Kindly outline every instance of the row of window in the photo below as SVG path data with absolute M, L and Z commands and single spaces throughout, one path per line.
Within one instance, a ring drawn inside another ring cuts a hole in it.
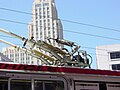
M 9 54 L 11 55 L 6 54 L 5 56 L 9 58 L 11 58 L 9 59 L 15 62 L 16 63 L 23 63 L 30 64 L 30 57 L 27 53 L 25 58 L 25 53 L 20 53 L 22 54 Z M 14 56 L 15 56 L 15 57 L 14 58 Z M 20 56 L 20 57 L 19 58 L 19 56 Z M 14 60 L 15 60 L 16 61 L 14 61 Z M 19 60 L 20 60 L 20 61 L 19 62 Z
M 120 52 L 118 51 L 116 52 L 110 52 L 110 57 L 111 61 L 117 61 L 115 60 L 120 61 Z M 112 64 L 111 66 L 112 70 L 120 70 L 120 64 Z
M 40 16 L 40 19 L 43 17 L 44 19 L 46 17 L 48 18 L 50 17 L 50 11 L 49 11 L 49 7 L 46 8 L 43 8 L 43 11 L 42 11 L 42 8 L 36 8 L 35 12 L 36 11 L 35 14 L 37 19 L 37 16 Z M 44 16 L 44 17 L 43 16 Z
M 62 81 L 52 81 L 54 80 L 49 81 L 37 80 L 32 81 L 30 80 L 24 80 L 20 79 L 22 80 L 16 79 L 12 79 L 14 80 L 10 80 L 10 90 L 33 90 L 32 86 L 34 86 L 34 90 L 64 90 L 64 82 Z M 8 90 L 9 86 L 8 88 L 9 84 L 8 86 L 8 80 L 3 78 L 1 78 L 0 81 L 0 90 Z
M 113 64 L 112 66 L 112 70 L 120 70 L 120 64 Z
M 116 59 L 120 58 L 120 52 L 119 51 L 117 52 L 110 52 L 110 59 Z
M 49 19 L 47 20 L 47 22 L 46 22 L 46 20 L 43 20 L 43 23 L 41 19 L 40 22 L 38 20 L 36 20 L 36 27 L 40 27 L 42 29 L 43 26 L 41 26 L 43 24 L 44 25 L 44 28 L 46 26 L 46 23 L 47 23 L 48 26 L 47 27 L 49 29 L 50 25 Z M 38 24 L 38 23 L 40 23 Z M 41 26 L 41 27 L 40 26 Z
M 36 4 L 35 7 L 42 7 L 42 5 L 45 6 L 49 6 L 49 3 L 45 3 L 41 4 Z

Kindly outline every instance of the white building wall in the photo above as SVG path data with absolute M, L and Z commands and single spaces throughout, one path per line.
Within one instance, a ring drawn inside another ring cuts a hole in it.
M 32 56 L 31 56 L 25 52 L 14 48 L 12 47 L 5 47 L 3 48 L 2 49 L 2 53 L 11 60 L 15 63 L 28 64 L 34 64 L 32 61 Z
M 96 53 L 97 67 L 99 69 L 112 70 L 112 65 L 116 64 L 120 64 L 120 58 L 115 59 L 111 59 L 110 57 L 110 53 L 115 52 L 120 52 L 120 44 L 113 44 L 115 45 L 111 45 L 97 46 L 96 49 Z

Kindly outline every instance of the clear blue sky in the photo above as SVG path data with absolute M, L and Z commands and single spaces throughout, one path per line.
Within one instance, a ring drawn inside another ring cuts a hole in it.
M 120 42 L 120 40 L 108 39 L 98 37 L 94 36 L 89 36 L 92 35 L 94 35 L 113 38 L 118 39 L 120 39 L 120 1 L 118 0 L 56 0 L 56 5 L 58 13 L 59 18 L 63 19 L 62 20 L 62 21 L 64 32 L 64 38 L 68 40 L 73 41 L 79 44 L 80 45 L 82 50 L 86 50 L 92 56 L 94 61 L 93 60 L 92 68 L 96 68 L 96 54 L 95 50 L 96 46 L 103 45 L 115 44 L 119 44 Z M 12 20 L 15 21 L 27 23 L 30 21 L 31 21 L 32 17 L 31 15 L 16 13 L 18 12 L 13 12 L 0 9 L 0 28 L 3 28 L 13 32 L 20 35 L 27 37 L 27 25 L 14 23 L 8 22 L 1 20 L 2 19 Z M 12 9 L 20 11 L 27 12 L 31 13 L 33 0 L 0 0 L 0 8 L 5 8 Z M 118 30 L 118 31 L 113 30 L 109 30 L 100 28 L 93 27 L 80 24 L 72 23 L 63 21 L 64 20 L 68 20 L 81 23 L 99 26 L 103 27 L 110 28 Z M 10 42 L 12 41 L 13 43 L 18 44 L 18 45 L 22 43 L 18 41 L 13 38 L 3 37 L 4 34 L 0 33 L 0 38 L 3 39 L 4 39 Z M 0 51 L 2 47 L 5 46 L 7 46 L 1 43 L 0 44 Z M 74 32 L 80 32 L 78 33 L 72 33 Z M 68 31 L 72 31 L 73 32 L 68 32 Z M 91 34 L 89 35 L 85 35 L 87 34 Z M 89 48 L 84 48 L 87 47 Z

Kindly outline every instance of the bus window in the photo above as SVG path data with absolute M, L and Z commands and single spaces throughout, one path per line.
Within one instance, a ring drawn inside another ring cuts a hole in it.
M 107 84 L 107 89 L 110 90 L 120 90 L 120 84 Z
M 43 90 L 43 85 L 42 81 L 35 80 L 34 85 L 34 90 Z
M 8 90 L 8 79 L 4 78 L 0 78 L 0 90 Z
M 77 81 L 79 82 L 75 82 L 75 90 L 99 90 L 99 83 L 93 83 L 85 82 L 81 82 Z
M 20 79 L 22 80 L 17 79 L 13 79 L 13 81 L 12 79 L 10 83 L 11 87 L 10 86 L 11 89 L 9 90 L 32 90 L 31 83 L 31 81 L 29 80 L 24 80 Z
M 60 81 L 53 81 L 51 80 L 49 81 L 50 80 L 46 81 L 41 80 L 43 81 L 37 80 L 35 80 L 34 83 L 34 90 L 64 90 L 64 82 Z
M 64 90 L 64 83 L 61 81 L 45 81 L 45 90 Z
M 99 83 L 99 90 L 107 90 L 106 83 Z

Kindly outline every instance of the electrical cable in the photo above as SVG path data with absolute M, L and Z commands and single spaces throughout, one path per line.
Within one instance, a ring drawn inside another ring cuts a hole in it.
M 107 39 L 111 40 L 115 40 L 120 41 L 120 39 L 118 38 L 107 37 L 103 36 L 97 35 L 86 33 L 79 32 L 67 30 L 62 30 L 64 31 L 73 33 L 85 35 L 95 37 Z M 0 18 L 1 21 L 3 21 L 15 23 L 21 24 L 28 25 L 27 23 L 15 21 L 6 19 L 2 19 Z M 37 26 L 39 27 L 43 27 L 43 26 Z M 45 28 L 50 28 L 48 27 L 44 27 Z M 35 26 L 37 25 L 32 25 Z
M 84 23 L 70 20 L 63 19 L 59 19 L 62 21 L 72 23 L 86 26 L 93 27 L 97 28 L 104 29 L 112 31 L 120 32 L 120 30 L 112 28 L 105 27 L 91 24 Z M 19 13 L 31 15 L 36 15 L 28 12 L 26 12 L 20 11 L 11 9 L 5 8 L 0 7 L 1 10 L 5 10 Z
M 15 21 L 3 19 L 0 19 L 0 20 L 10 22 L 15 23 L 29 25 L 26 23 Z M 65 30 L 65 31 L 74 33 L 79 34 L 77 33 L 82 34 L 89 35 L 89 34 L 77 32 Z M 94 49 L 96 48 L 87 47 L 83 46 L 85 47 L 81 46 L 84 48 Z M 5 36 L 1 35 L 0 36 L 7 37 L 9 36 Z M 14 37 L 9 37 L 12 38 Z M 107 51 L 109 50 L 104 50 Z M 41 25 L 40 27 L 42 27 Z M 118 38 L 117 40 L 119 40 Z M 90 33 L 90 35 L 91 35 L 91 34 Z M 96 36 L 95 35 L 95 37 L 96 37 Z M 105 38 L 105 37 L 104 36 L 104 38 Z M 111 39 L 111 38 L 110 37 L 110 39 Z M 115 38 L 115 40 L 116 40 L 116 39 Z M 102 50 L 103 50 L 103 49 L 102 48 Z
M 97 49 L 92 47 L 81 46 L 81 48 L 93 49 L 95 50 Z M 93 53 L 89 53 L 89 54 L 101 56 L 107 56 L 109 55 L 97 54 Z M 0 35 L 0 37 L 13 38 L 15 37 L 13 37 L 3 35 Z M 97 50 L 106 51 L 110 52 L 110 50 L 104 49 L 100 49 L 98 48 Z M 22 45 L 20 44 L 14 44 L 17 45 Z
M 82 25 L 94 27 L 103 29 L 107 29 L 108 30 L 120 32 L 120 30 L 115 29 L 111 28 L 108 28 L 100 26 L 88 24 L 74 21 L 62 19 L 60 20 L 71 23 L 80 24 Z M 107 37 L 96 35 L 85 33 L 77 32 L 66 30 L 63 31 L 74 33 L 85 35 L 87 35 L 97 37 L 108 39 L 116 40 L 120 40 L 120 39 L 116 38 Z M 21 13 L 25 14 L 34 15 L 34 14 L 26 12 L 16 10 L 4 8 L 0 8 L 0 9 L 14 12 Z M 10 20 L 4 19 L 0 19 L 1 21 L 5 21 L 15 23 L 21 24 L 28 25 L 28 23 L 21 22 Z M 86 47 L 82 47 L 85 48 L 94 49 L 96 48 Z M 6 36 L 0 35 L 1 36 L 6 37 Z M 7 37 L 11 38 L 13 37 L 9 37 L 9 36 Z M 41 26 L 40 25 L 40 27 L 41 27 Z M 107 51 L 107 50 L 106 49 L 106 51 Z

